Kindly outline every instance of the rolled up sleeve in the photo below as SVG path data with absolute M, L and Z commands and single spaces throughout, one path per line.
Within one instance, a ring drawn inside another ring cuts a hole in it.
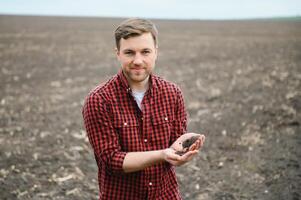
M 115 172 L 119 173 L 123 172 L 123 163 L 126 153 L 127 152 L 122 152 L 117 133 L 112 124 L 112 115 L 109 108 L 108 104 L 99 94 L 95 93 L 91 93 L 86 99 L 83 108 L 82 113 L 84 121 L 84 125 L 91 145 L 93 149 L 98 165 L 104 165 L 110 172 L 115 173 Z

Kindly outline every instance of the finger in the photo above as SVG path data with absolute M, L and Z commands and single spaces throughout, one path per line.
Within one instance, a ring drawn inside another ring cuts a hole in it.
M 200 146 L 203 146 L 203 144 L 205 140 L 205 136 L 203 134 L 200 138 Z
M 198 140 L 196 142 L 195 140 L 194 146 L 195 144 L 195 148 L 192 150 L 196 150 L 199 149 L 200 143 Z
M 198 140 L 199 144 L 199 150 L 203 145 L 203 140 L 200 138 L 199 142 Z
M 181 157 L 183 159 L 181 160 L 186 160 L 190 157 L 192 157 L 192 156 L 197 154 L 198 152 L 198 150 L 192 150 L 194 151 L 189 151 L 186 153 Z
M 195 143 L 191 145 L 189 149 L 189 151 L 192 151 L 196 149 L 196 143 Z
M 187 154 L 186 156 L 182 158 L 182 162 L 187 162 L 193 159 L 193 157 L 198 153 L 189 153 L 191 154 Z
M 195 144 L 194 142 L 195 148 L 191 150 L 196 150 L 200 148 L 201 144 L 201 139 L 199 138 L 200 139 L 196 140 Z
M 201 135 L 201 138 L 204 143 L 205 140 L 205 135 Z
M 180 165 L 181 161 L 167 160 L 167 163 L 168 161 L 171 165 L 178 166 Z
M 202 140 L 201 136 L 200 134 L 196 140 L 195 140 L 194 144 L 196 144 L 196 149 L 197 149 L 200 141 Z
M 168 159 L 172 160 L 177 161 L 181 160 L 181 156 L 174 153 L 168 155 Z
M 196 141 L 196 149 L 199 149 L 201 146 L 201 142 L 202 142 L 200 138 Z

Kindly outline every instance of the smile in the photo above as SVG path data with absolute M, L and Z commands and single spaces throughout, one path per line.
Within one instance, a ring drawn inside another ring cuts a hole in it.
M 141 67 L 132 67 L 131 70 L 139 71 L 144 69 Z

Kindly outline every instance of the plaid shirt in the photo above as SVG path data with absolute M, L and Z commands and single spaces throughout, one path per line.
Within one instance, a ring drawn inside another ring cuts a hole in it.
M 121 70 L 120 72 L 104 84 L 99 86 L 90 92 L 85 102 L 82 113 L 89 140 L 93 148 L 96 161 L 98 166 L 99 194 L 99 199 L 134 200 L 152 199 L 157 200 L 174 200 L 181 199 L 176 178 L 174 167 L 166 162 L 160 163 L 137 172 L 129 173 L 124 173 L 122 168 L 125 155 L 129 152 L 159 150 L 167 148 L 182 134 L 186 131 L 187 123 L 183 97 L 179 88 L 174 84 L 166 81 L 154 75 L 150 75 L 150 86 L 145 95 L 142 101 L 142 112 L 138 107 L 131 93 L 131 90 L 126 79 Z

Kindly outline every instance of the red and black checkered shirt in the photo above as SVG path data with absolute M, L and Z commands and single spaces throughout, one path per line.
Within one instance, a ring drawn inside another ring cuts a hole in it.
M 83 109 L 83 117 L 89 140 L 93 148 L 98 167 L 99 193 L 99 199 L 105 200 L 109 199 L 118 200 L 142 200 L 146 199 L 153 200 L 176 200 L 181 199 L 176 178 L 174 167 L 166 162 L 158 164 L 137 172 L 129 173 L 125 173 L 122 168 L 125 155 L 129 152 L 160 150 L 167 148 L 181 135 L 186 132 L 187 120 L 183 97 L 180 90 L 176 85 L 154 75 L 150 75 L 150 86 L 141 102 L 142 112 L 138 107 L 131 93 L 131 90 L 126 79 L 121 70 L 120 72 L 104 84 L 92 90 L 86 99 Z

